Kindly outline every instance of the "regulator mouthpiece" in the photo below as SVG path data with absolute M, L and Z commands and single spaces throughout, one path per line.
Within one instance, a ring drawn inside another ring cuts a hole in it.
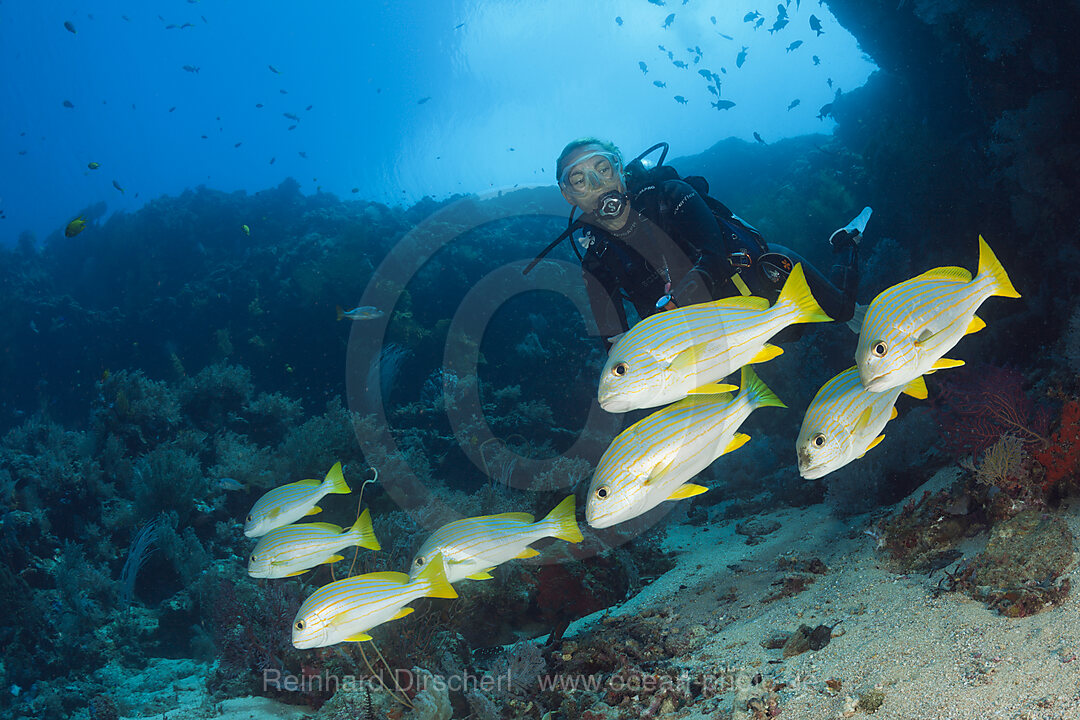
M 602 195 L 599 199 L 595 214 L 600 217 L 617 217 L 622 213 L 626 206 L 627 198 L 625 194 L 613 190 Z

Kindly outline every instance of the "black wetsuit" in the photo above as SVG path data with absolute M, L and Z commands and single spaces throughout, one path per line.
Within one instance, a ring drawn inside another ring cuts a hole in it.
M 601 337 L 606 339 L 629 329 L 623 300 L 629 300 L 641 319 L 656 312 L 656 301 L 668 293 L 679 307 L 741 294 L 731 278 L 737 272 L 753 294 L 775 299 L 781 286 L 768 281 L 755 265 L 762 251 L 756 243 L 720 224 L 705 201 L 689 183 L 681 180 L 667 180 L 641 189 L 631 197 L 631 214 L 624 228 L 613 233 L 588 224 L 583 242 L 589 243 L 582 261 L 586 289 Z M 808 285 L 824 311 L 837 321 L 845 322 L 853 316 L 857 269 L 844 266 L 844 289 L 833 284 L 823 274 L 790 249 L 770 243 L 769 251 L 787 256 L 793 264 L 802 262 Z M 750 266 L 741 268 L 732 263 L 733 253 L 738 261 L 750 260 Z

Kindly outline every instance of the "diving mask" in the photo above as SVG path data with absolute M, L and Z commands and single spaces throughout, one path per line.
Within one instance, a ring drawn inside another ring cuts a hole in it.
M 606 189 L 617 189 L 621 178 L 622 166 L 617 154 L 607 151 L 596 151 L 585 155 L 563 170 L 559 179 L 559 186 L 572 196 L 581 197 Z

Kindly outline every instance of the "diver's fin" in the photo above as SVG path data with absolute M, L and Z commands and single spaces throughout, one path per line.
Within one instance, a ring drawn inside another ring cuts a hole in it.
M 988 275 L 992 276 L 994 280 L 994 295 L 1016 298 L 1021 298 L 1020 294 L 1016 291 L 1004 269 L 982 236 L 979 235 L 979 259 L 978 272 L 979 276 Z
M 749 362 L 753 364 L 762 363 L 766 362 L 782 354 L 784 350 L 778 346 L 769 344 L 765 344 L 763 347 Z
M 744 433 L 736 433 L 728 444 L 721 453 L 721 455 L 731 452 L 739 448 L 751 439 L 749 435 Z
M 941 358 L 933 364 L 929 372 L 933 372 L 938 370 L 959 367 L 965 365 L 964 361 L 944 358 Z
M 477 580 L 485 580 L 494 579 L 494 577 L 490 574 L 489 570 L 478 572 L 471 575 L 466 576 L 466 579 Z
M 408 615 L 414 611 L 414 609 L 410 607 L 402 607 L 396 614 L 392 616 L 389 620 L 393 620 L 402 618 Z
M 719 395 L 732 392 L 738 390 L 738 387 L 734 385 L 715 382 L 688 391 L 688 395 Z
M 928 391 L 924 380 L 922 376 L 920 376 L 907 385 L 902 391 L 902 393 L 920 400 L 925 400 L 928 396 Z
M 537 556 L 541 553 L 540 552 L 530 547 L 526 547 L 523 551 L 514 557 L 514 559 L 526 559 Z
M 973 334 L 985 328 L 986 326 L 985 322 L 977 316 L 973 316 L 971 321 L 966 329 L 965 334 Z
M 675 490 L 668 498 L 668 500 L 676 500 L 688 498 L 706 492 L 709 488 L 691 483 L 685 483 Z
M 869 307 L 869 305 L 863 305 L 856 303 L 854 309 L 853 316 L 846 324 L 851 331 L 857 335 L 861 333 L 862 326 Z

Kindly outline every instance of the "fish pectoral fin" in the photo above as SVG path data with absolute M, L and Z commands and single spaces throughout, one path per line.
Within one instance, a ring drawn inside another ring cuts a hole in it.
M 689 498 L 704 493 L 709 489 L 706 487 L 690 483 L 685 483 L 675 490 L 668 498 L 668 500 L 676 500 Z
M 660 459 L 652 469 L 648 477 L 644 480 L 643 484 L 647 485 L 656 479 L 664 476 L 669 468 L 675 461 L 674 459 L 667 461 Z
M 943 358 L 941 358 L 933 364 L 929 372 L 934 372 L 938 370 L 959 367 L 964 365 L 965 361 Z
M 749 435 L 744 433 L 736 433 L 720 455 L 723 455 L 738 449 L 739 448 L 751 439 Z
M 864 430 L 869 425 L 872 415 L 872 407 L 868 406 L 859 416 L 854 426 L 854 432 L 858 433 Z
M 402 618 L 408 615 L 414 611 L 414 609 L 410 607 L 403 607 L 394 615 L 389 620 L 394 620 Z
M 775 358 L 782 354 L 783 354 L 783 349 L 778 346 L 769 344 L 765 344 L 749 362 L 751 364 L 763 363 Z
M 466 576 L 467 579 L 476 580 L 485 580 L 494 579 L 494 577 L 490 574 L 490 570 L 494 568 L 490 568 L 486 570 Z
M 321 512 L 321 508 L 317 506 L 315 506 L 305 514 L 305 516 L 309 516 L 320 513 Z
M 986 327 L 985 322 L 977 316 L 973 316 L 971 321 L 966 329 L 965 334 L 972 334 L 978 332 Z
M 916 337 L 914 341 L 915 344 L 924 344 L 928 342 L 941 332 L 940 330 L 936 332 L 933 331 L 929 328 L 923 328 Z
M 687 395 L 718 395 L 733 392 L 739 389 L 737 385 L 725 384 L 718 382 L 705 385 L 688 391 Z
M 540 552 L 530 547 L 527 547 L 520 553 L 513 558 L 516 559 L 525 559 L 537 556 L 541 553 Z
M 907 385 L 902 392 L 902 393 L 920 400 L 925 400 L 928 396 L 928 391 L 924 379 L 920 376 Z
M 371 635 L 364 633 L 359 633 L 352 636 L 345 638 L 345 641 L 350 642 L 360 642 L 373 640 Z
M 675 372 L 681 373 L 692 372 L 697 366 L 701 356 L 701 346 L 695 345 L 690 345 L 679 352 L 673 357 L 668 364 L 668 368 Z

